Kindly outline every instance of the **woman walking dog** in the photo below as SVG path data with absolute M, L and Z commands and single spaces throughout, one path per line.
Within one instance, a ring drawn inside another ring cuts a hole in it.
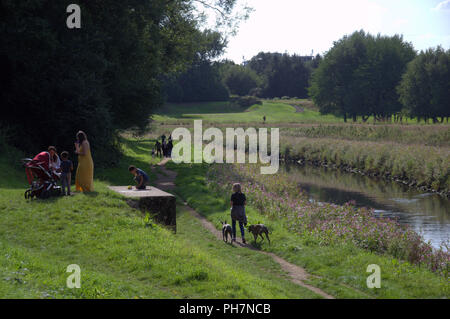
M 241 186 L 239 183 L 235 183 L 232 188 L 233 193 L 231 196 L 231 208 L 232 230 L 232 241 L 236 241 L 236 222 L 238 220 L 242 238 L 242 242 L 245 244 L 246 243 L 245 238 L 245 232 L 244 227 L 247 223 L 247 217 L 246 219 L 245 209 L 246 199 L 245 194 L 242 193 Z

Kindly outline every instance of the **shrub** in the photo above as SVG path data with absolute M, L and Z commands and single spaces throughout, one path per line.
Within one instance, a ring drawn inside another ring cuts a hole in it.
M 241 107 L 249 107 L 256 104 L 257 105 L 262 105 L 262 101 L 256 97 L 252 96 L 242 96 L 244 97 L 238 96 L 236 96 L 231 98 L 231 102 L 234 104 L 238 105 Z

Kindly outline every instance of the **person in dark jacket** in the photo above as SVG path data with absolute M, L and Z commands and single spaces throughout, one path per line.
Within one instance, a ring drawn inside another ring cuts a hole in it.
M 245 244 L 246 243 L 245 238 L 245 232 L 244 227 L 247 223 L 247 218 L 245 213 L 246 197 L 242 192 L 240 183 L 235 183 L 232 189 L 233 193 L 231 196 L 231 208 L 232 230 L 232 237 L 233 237 L 232 241 L 236 241 L 236 222 L 238 222 L 240 229 L 242 238 L 242 242 Z
M 132 164 L 129 168 L 130 173 L 134 175 L 135 177 L 134 179 L 136 183 L 136 189 L 141 190 L 145 190 L 147 185 L 149 181 L 149 177 L 146 172 L 138 168 L 133 165 Z

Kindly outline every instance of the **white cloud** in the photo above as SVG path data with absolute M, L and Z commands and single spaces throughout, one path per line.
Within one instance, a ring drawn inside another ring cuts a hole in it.
M 434 8 L 432 9 L 435 11 L 449 11 L 450 13 L 450 0 L 445 0 L 441 2 Z

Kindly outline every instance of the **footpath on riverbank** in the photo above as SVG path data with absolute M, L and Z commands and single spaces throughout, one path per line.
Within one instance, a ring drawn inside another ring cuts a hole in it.
M 322 290 L 309 284 L 305 283 L 305 281 L 314 276 L 309 274 L 308 274 L 305 269 L 289 262 L 272 253 L 262 251 L 249 244 L 245 244 L 235 241 L 234 246 L 244 249 L 251 249 L 271 257 L 275 261 L 279 264 L 282 269 L 288 274 L 290 281 L 307 289 L 327 299 L 336 299 Z M 158 166 L 160 172 L 156 173 L 157 178 L 155 182 L 155 186 L 160 189 L 166 191 L 173 191 L 175 188 L 176 172 L 167 169 L 164 165 L 171 160 L 166 158 L 156 165 Z M 184 205 L 187 211 L 194 217 L 201 222 L 201 225 L 215 236 L 217 240 L 222 240 L 222 235 L 220 230 L 216 229 L 213 223 L 209 221 L 184 202 Z

